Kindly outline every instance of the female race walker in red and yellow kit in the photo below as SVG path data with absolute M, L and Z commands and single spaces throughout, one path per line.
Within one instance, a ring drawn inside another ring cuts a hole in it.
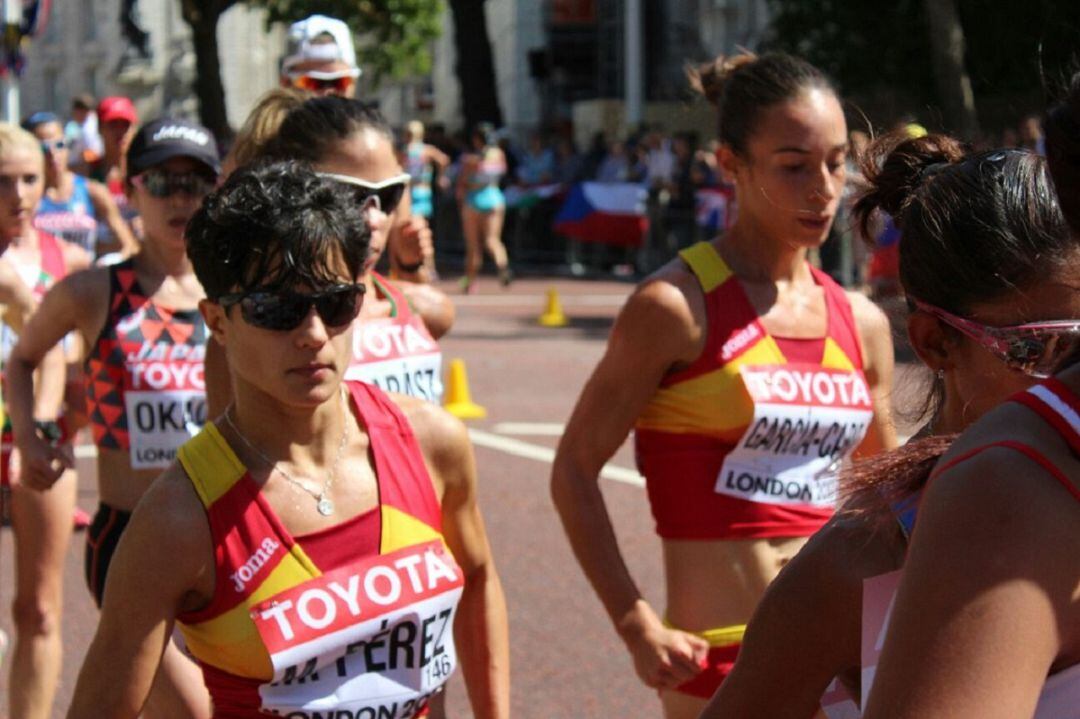
M 156 481 L 135 511 L 126 538 L 117 551 L 98 630 L 78 682 L 71 717 L 134 717 L 139 712 L 175 623 L 202 669 L 218 717 L 425 716 L 430 697 L 441 690 L 460 659 L 475 716 L 508 717 L 509 679 L 506 608 L 477 503 L 475 466 L 464 426 L 431 402 L 386 394 L 371 384 L 342 381 L 351 357 L 351 327 L 363 301 L 364 284 L 357 282 L 368 247 L 363 208 L 344 184 L 325 179 L 293 161 L 239 170 L 205 202 L 188 227 L 188 251 L 208 298 L 199 305 L 215 341 L 222 343 L 232 377 L 232 402 L 223 414 L 179 450 L 179 460 Z
M 833 512 L 836 467 L 854 451 L 869 452 L 896 444 L 886 398 L 894 366 L 886 317 L 863 296 L 846 293 L 807 262 L 806 254 L 826 240 L 844 186 L 847 129 L 836 92 L 819 70 L 797 58 L 780 54 L 719 60 L 697 74 L 701 84 L 721 108 L 719 163 L 736 188 L 739 212 L 734 226 L 721 238 L 689 248 L 638 286 L 617 319 L 605 355 L 584 389 L 559 446 L 552 477 L 552 495 L 578 559 L 629 650 L 640 679 L 659 690 L 667 717 L 696 717 L 734 663 L 744 627 L 769 581 Z M 597 482 L 599 470 L 631 431 L 663 549 L 667 586 L 667 615 L 662 619 L 642 597 L 621 556 Z

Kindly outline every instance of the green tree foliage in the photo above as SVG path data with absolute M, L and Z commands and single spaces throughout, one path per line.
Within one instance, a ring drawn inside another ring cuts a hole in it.
M 321 14 L 341 19 L 353 29 L 360 41 L 357 47 L 358 62 L 375 77 L 400 77 L 425 74 L 431 70 L 430 43 L 441 35 L 442 29 L 440 19 L 443 8 L 442 0 L 247 0 L 248 4 L 267 8 L 269 21 L 290 23 L 313 14 Z
M 800 54 L 830 74 L 839 83 L 846 96 L 892 111 L 905 108 L 931 124 L 939 124 L 941 103 L 934 80 L 927 18 L 922 0 L 894 0 L 884 3 L 861 0 L 769 0 L 772 19 L 768 47 Z M 1076 65 L 1080 27 L 1080 2 L 1073 0 L 955 0 L 967 47 L 965 63 L 981 118 L 988 127 L 1000 126 L 1024 112 L 1036 111 L 1045 106 L 1047 92 L 1054 93 L 1061 85 L 1061 78 Z M 874 104 L 886 95 L 891 101 Z

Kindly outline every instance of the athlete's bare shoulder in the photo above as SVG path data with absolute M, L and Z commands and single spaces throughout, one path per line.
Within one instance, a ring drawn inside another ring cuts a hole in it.
M 846 290 L 845 294 L 849 302 L 858 329 L 863 338 L 891 332 L 888 317 L 881 308 L 862 292 L 851 290 Z
M 461 421 L 442 408 L 432 402 L 396 393 L 387 394 L 394 401 L 405 416 L 426 456 L 433 461 L 439 463 L 453 459 L 470 446 L 467 429 Z

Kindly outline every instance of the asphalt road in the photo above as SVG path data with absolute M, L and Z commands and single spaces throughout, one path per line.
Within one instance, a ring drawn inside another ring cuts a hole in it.
M 511 624 L 513 717 L 647 717 L 660 715 L 655 694 L 636 681 L 628 656 L 573 559 L 550 501 L 548 489 L 551 456 L 578 392 L 601 354 L 613 319 L 632 286 L 620 282 L 522 279 L 505 291 L 485 277 L 477 294 L 460 298 L 456 326 L 442 344 L 445 359 L 460 358 L 465 361 L 473 400 L 487 408 L 487 419 L 470 421 L 479 469 L 481 503 L 508 602 Z M 662 607 L 662 573 L 658 543 L 628 443 L 615 455 L 601 482 L 626 561 L 648 600 Z M 96 614 L 82 580 L 83 536 L 77 535 L 68 551 L 63 626 L 65 661 L 54 716 L 60 717 L 69 703 L 79 667 L 93 633 Z M 10 530 L 2 530 L 0 552 L 0 627 L 11 632 L 10 612 L 12 560 Z M 556 330 L 536 324 L 550 287 L 556 287 L 571 324 Z M 97 504 L 92 460 L 80 460 L 79 505 L 92 512 Z M 471 717 L 460 673 L 450 684 L 448 703 L 450 717 Z M 0 678 L 0 697 L 7 696 L 6 666 Z M 0 704 L 0 717 L 6 715 L 6 698 Z

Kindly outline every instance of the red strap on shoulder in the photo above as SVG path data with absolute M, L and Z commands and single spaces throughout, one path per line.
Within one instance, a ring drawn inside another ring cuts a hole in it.
M 49 233 L 38 230 L 39 244 L 39 249 L 41 256 L 41 269 L 50 276 L 54 282 L 58 282 L 66 276 L 67 269 L 59 239 Z
M 1021 404 L 1036 413 L 1056 430 L 1069 445 L 1074 453 L 1080 454 L 1080 433 L 1077 429 L 1062 412 L 1060 408 L 1056 408 L 1049 403 L 1045 397 L 1028 390 L 1013 396 L 1011 401 Z M 1068 406 L 1066 398 L 1059 393 L 1047 390 L 1068 409 L 1075 409 Z
M 947 471 L 988 449 L 995 448 L 1006 448 L 1021 453 L 1041 467 L 1058 481 L 1076 500 L 1080 502 L 1080 489 L 1070 480 L 1068 476 L 1040 452 L 1029 445 L 1013 440 L 1003 440 L 971 449 L 952 459 L 935 469 L 931 479 Z
M 818 284 L 823 288 L 828 310 L 828 334 L 860 369 L 865 366 L 858 330 L 850 300 L 842 287 L 826 273 L 810 265 L 810 270 Z
M 401 289 L 394 284 L 389 278 L 377 273 L 373 273 L 373 277 L 376 278 L 378 287 L 383 289 L 395 305 L 395 317 L 402 319 L 409 319 L 414 314 L 411 305 Z

